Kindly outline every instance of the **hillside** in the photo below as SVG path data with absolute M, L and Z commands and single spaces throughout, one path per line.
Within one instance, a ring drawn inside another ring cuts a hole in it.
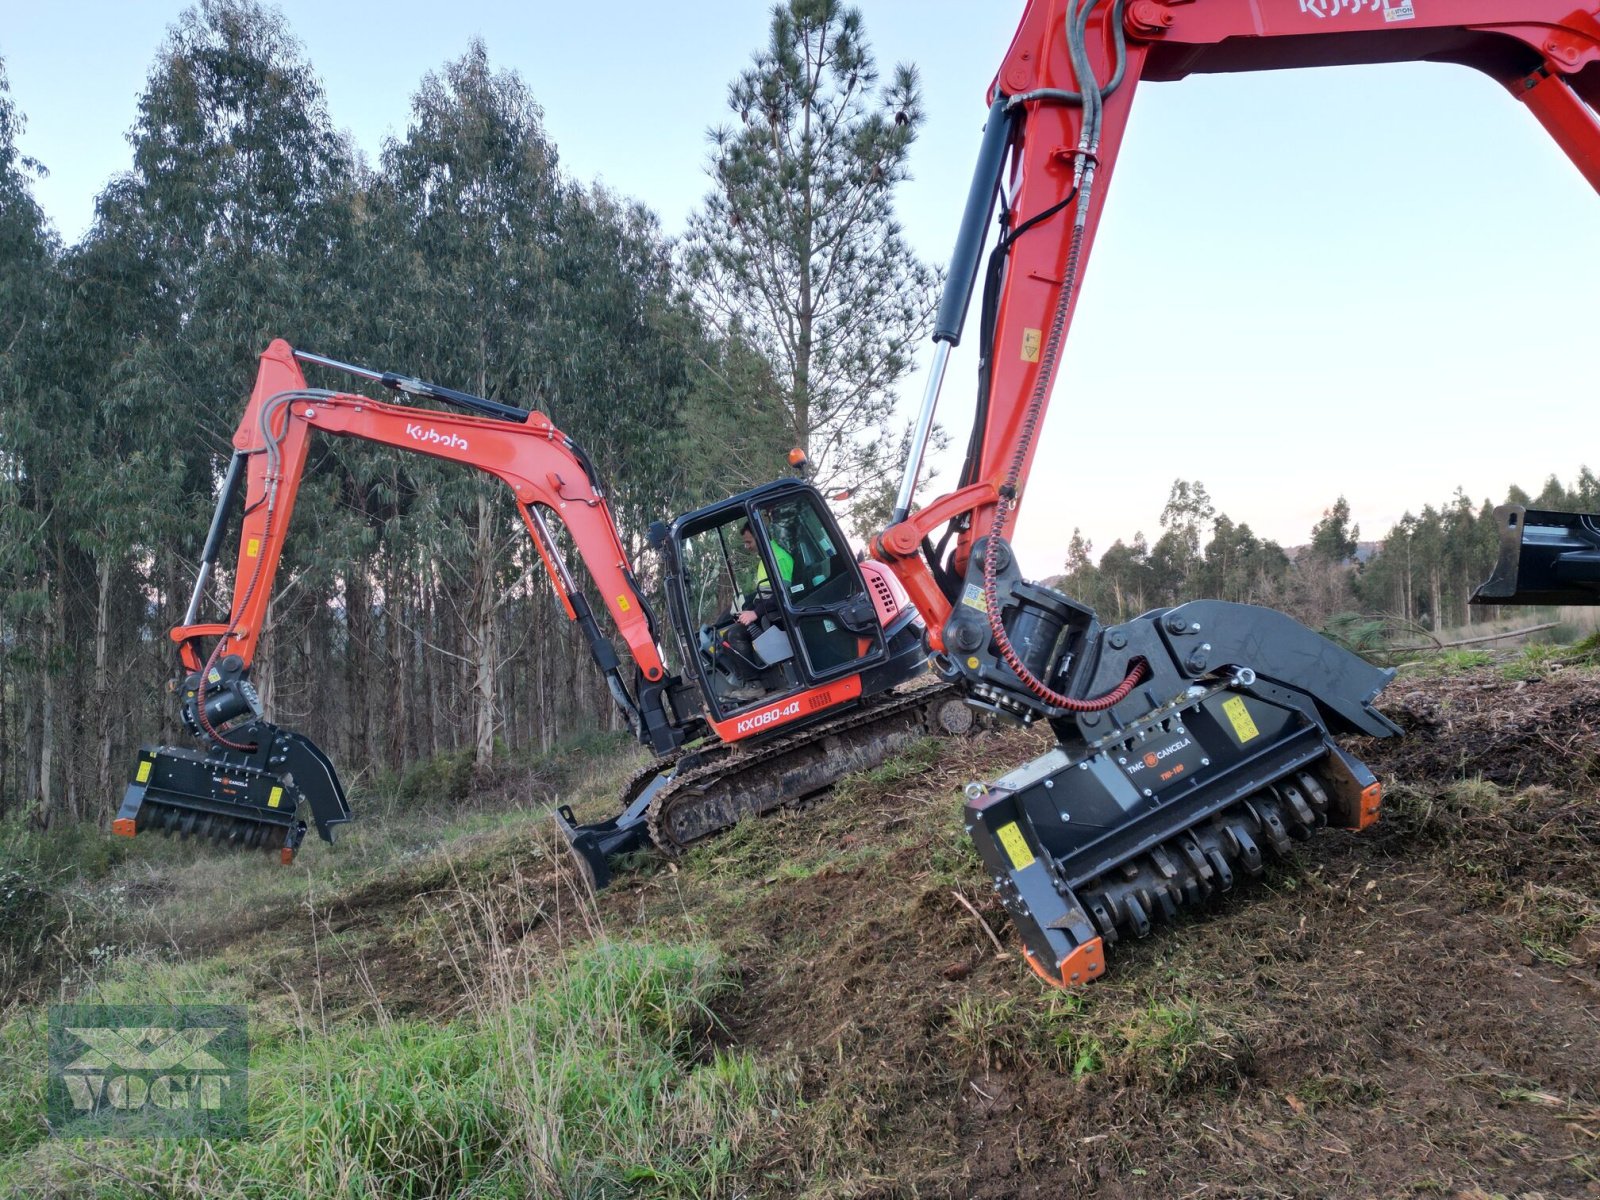
M 672 866 L 650 858 L 598 898 L 585 895 L 537 811 L 556 795 L 597 816 L 632 757 L 593 751 L 510 780 L 412 846 L 384 842 L 308 852 L 294 871 L 184 848 L 122 863 L 84 893 L 126 909 L 120 944 L 80 961 L 73 994 L 105 995 L 155 987 L 249 1000 L 263 1067 L 256 1142 L 218 1148 L 44 1141 L 26 1106 L 37 1009 L 15 1009 L 0 1040 L 16 1052 L 0 1087 L 10 1111 L 0 1127 L 0 1190 L 57 1195 L 272 1195 L 308 1182 L 341 1195 L 1063 1196 L 1600 1195 L 1600 703 L 1600 671 L 1572 668 L 1505 673 L 1483 668 L 1395 682 L 1384 707 L 1409 730 L 1404 740 L 1356 748 L 1389 784 L 1384 823 L 1364 836 L 1327 831 L 1213 911 L 1113 951 L 1109 979 L 1079 993 L 1049 992 L 989 938 L 1012 941 L 956 820 L 960 784 L 1000 772 L 1043 746 L 1041 734 L 1012 731 L 923 749 L 850 783 L 830 802 L 742 827 Z M 617 994 L 582 1023 L 550 1025 L 580 995 Z M 369 820 L 428 823 L 422 815 L 369 806 Z M 627 1094 L 592 1084 L 649 1067 Z M 506 1046 L 527 1054 L 524 1071 L 494 1066 Z

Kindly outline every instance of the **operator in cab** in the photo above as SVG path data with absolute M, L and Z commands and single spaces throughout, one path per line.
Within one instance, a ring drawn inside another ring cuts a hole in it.
M 781 603 L 769 576 L 765 560 L 760 558 L 755 533 L 747 521 L 740 529 L 741 542 L 746 551 L 757 558 L 758 563 L 753 591 L 742 598 L 742 605 L 735 624 L 726 630 L 725 640 L 737 656 L 733 661 L 744 669 L 738 671 L 742 686 L 731 699 L 756 699 L 764 691 L 759 686 L 759 671 L 746 668 L 746 664 L 755 664 L 761 661 L 753 645 L 757 625 L 764 621 L 770 626 L 782 616 Z M 793 557 L 787 549 L 774 541 L 769 546 L 784 587 L 792 581 L 794 566 Z

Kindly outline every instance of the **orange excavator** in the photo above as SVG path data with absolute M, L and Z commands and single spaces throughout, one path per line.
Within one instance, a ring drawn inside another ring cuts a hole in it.
M 143 750 L 118 819 L 119 833 L 164 826 L 294 851 L 309 815 L 326 838 L 349 813 L 332 767 L 304 736 L 268 724 L 247 681 L 277 558 L 312 429 L 399 445 L 487 470 L 510 484 L 554 584 L 640 737 L 661 756 L 630 784 L 618 817 L 585 827 L 561 813 L 572 846 L 602 884 L 610 856 L 650 840 L 670 854 L 740 817 L 809 793 L 927 733 L 963 729 L 949 698 L 1024 724 L 1048 722 L 1057 745 L 996 781 L 969 784 L 964 820 L 1038 976 L 1064 986 L 1101 976 L 1106 947 L 1262 871 L 1266 857 L 1328 823 L 1361 829 L 1379 817 L 1381 786 L 1334 738 L 1397 732 L 1372 704 L 1390 677 L 1279 613 L 1204 599 L 1104 627 L 1091 609 L 1023 577 L 1008 542 L 1137 85 L 1199 73 L 1420 60 L 1466 65 L 1487 72 L 1524 103 L 1590 181 L 1600 188 L 1600 22 L 1592 0 L 1257 0 L 1032 0 L 991 88 L 987 125 L 935 331 L 935 357 L 892 524 L 870 542 L 874 562 L 855 564 L 820 495 L 799 480 L 774 483 L 652 528 L 687 680 L 670 673 L 588 460 L 539 414 L 400 377 L 353 369 L 412 398 L 466 406 L 473 417 L 306 389 L 292 350 L 274 343 L 241 426 L 189 616 L 175 632 L 186 674 L 183 715 L 203 748 Z M 978 402 L 966 460 L 956 489 L 913 511 L 913 495 L 948 360 L 981 277 Z M 635 661 L 631 687 L 555 549 L 543 513 L 563 519 Z M 195 624 L 228 509 L 249 476 L 233 605 L 227 622 Z M 737 544 L 747 523 L 772 597 L 750 643 L 736 636 Z M 917 690 L 925 654 L 938 682 Z M 1512 561 L 1502 600 L 1524 581 Z M 985 260 L 985 230 L 993 218 L 1000 233 Z

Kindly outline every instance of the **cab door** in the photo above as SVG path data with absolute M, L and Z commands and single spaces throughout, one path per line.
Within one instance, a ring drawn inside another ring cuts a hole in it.
M 797 484 L 791 489 L 752 506 L 752 528 L 757 530 L 766 569 L 779 595 L 788 633 L 804 677 L 815 683 L 836 679 L 880 662 L 887 656 L 882 629 L 850 547 L 819 493 L 809 485 Z

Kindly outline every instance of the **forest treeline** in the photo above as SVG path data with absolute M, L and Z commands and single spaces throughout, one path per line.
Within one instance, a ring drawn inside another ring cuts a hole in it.
M 1335 615 L 1354 612 L 1386 616 L 1430 630 L 1471 624 L 1474 614 L 1468 603 L 1474 589 L 1487 580 L 1497 559 L 1499 535 L 1490 500 L 1475 502 L 1460 489 L 1447 501 L 1407 513 L 1379 539 L 1364 543 L 1345 496 L 1338 497 L 1309 531 L 1305 544 L 1287 550 L 1216 510 L 1202 481 L 1175 480 L 1159 520 L 1161 532 L 1153 544 L 1140 532 L 1129 543 L 1119 539 L 1095 560 L 1092 545 L 1075 529 L 1058 585 L 1109 620 L 1124 620 L 1150 609 L 1204 596 L 1284 610 L 1312 627 L 1322 627 Z M 1536 495 L 1514 484 L 1501 502 L 1566 512 L 1600 512 L 1600 480 L 1585 466 L 1571 487 L 1551 475 Z

